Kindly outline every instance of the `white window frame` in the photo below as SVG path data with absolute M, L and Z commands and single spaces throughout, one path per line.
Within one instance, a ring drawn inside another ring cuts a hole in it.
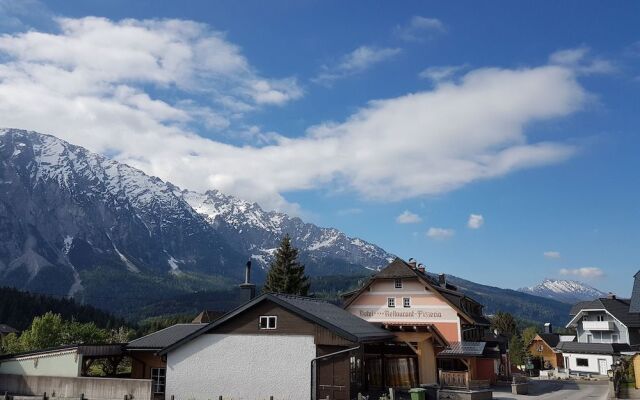
M 260 316 L 259 321 L 259 329 L 262 330 L 273 330 L 277 329 L 277 316 L 272 316 L 266 315 L 264 316 Z M 265 321 L 264 327 L 263 325 L 263 321 Z
M 388 297 L 387 300 L 387 307 L 390 308 L 395 308 L 395 297 Z
M 411 308 L 411 297 L 403 297 L 403 308 Z
M 605 319 L 604 315 L 597 315 L 596 319 L 598 320 L 596 321 L 603 322 L 605 321 Z
M 403 284 L 402 279 L 395 279 L 394 282 L 394 286 L 396 289 L 400 289 L 403 288 Z
M 584 358 L 580 357 L 582 358 L 576 358 L 576 367 L 589 367 L 589 358 Z M 583 360 L 586 361 L 586 365 L 581 365 L 579 364 L 579 360 Z
M 166 391 L 166 368 L 151 368 L 151 372 L 152 388 L 154 394 L 164 394 Z

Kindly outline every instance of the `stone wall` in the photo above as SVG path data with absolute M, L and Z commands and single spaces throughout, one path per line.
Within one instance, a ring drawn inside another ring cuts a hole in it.
M 48 397 L 71 398 L 79 398 L 82 393 L 85 398 L 91 400 L 122 400 L 126 394 L 134 400 L 151 400 L 151 380 L 137 379 L 105 378 L 73 377 L 29 376 L 20 375 L 0 374 L 0 393 L 6 393 L 20 395 L 41 395 L 46 392 Z

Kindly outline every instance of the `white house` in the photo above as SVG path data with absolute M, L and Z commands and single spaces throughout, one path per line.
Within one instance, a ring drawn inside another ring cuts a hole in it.
M 581 372 L 605 375 L 617 358 L 626 353 L 633 354 L 640 346 L 640 271 L 635 276 L 633 292 L 631 299 L 621 299 L 613 295 L 603 298 L 578 303 L 572 307 L 571 313 L 572 318 L 566 327 L 576 329 L 576 342 L 560 342 L 557 348 L 563 353 L 565 367 L 572 372 Z

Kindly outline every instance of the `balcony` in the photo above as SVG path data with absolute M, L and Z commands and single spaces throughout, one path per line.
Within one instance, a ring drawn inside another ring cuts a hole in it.
M 613 321 L 582 321 L 582 325 L 584 330 L 593 331 L 612 331 L 615 329 L 615 325 Z

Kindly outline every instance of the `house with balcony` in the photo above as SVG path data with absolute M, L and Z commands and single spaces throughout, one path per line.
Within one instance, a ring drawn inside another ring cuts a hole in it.
M 631 298 L 627 299 L 619 298 L 611 293 L 608 297 L 578 303 L 571 308 L 571 319 L 566 327 L 576 329 L 576 342 L 560 342 L 557 349 L 563 352 L 563 363 L 570 372 L 606 375 L 611 366 L 623 354 L 633 354 L 640 349 L 640 270 L 634 277 L 634 285 Z
M 366 355 L 368 369 L 377 364 L 370 362 L 375 360 L 387 374 L 379 374 L 385 379 L 380 385 L 401 389 L 421 385 L 438 385 L 444 390 L 452 389 L 466 391 L 477 389 L 482 390 L 502 377 L 507 378 L 509 373 L 509 363 L 506 339 L 490 332 L 490 322 L 483 313 L 483 306 L 447 281 L 446 274 L 435 275 L 427 272 L 426 268 L 412 259 L 406 261 L 396 258 L 355 291 L 343 294 L 344 308 L 355 316 L 382 327 L 393 334 L 396 347 L 407 348 L 407 368 L 402 369 L 397 366 L 400 360 L 371 354 Z

